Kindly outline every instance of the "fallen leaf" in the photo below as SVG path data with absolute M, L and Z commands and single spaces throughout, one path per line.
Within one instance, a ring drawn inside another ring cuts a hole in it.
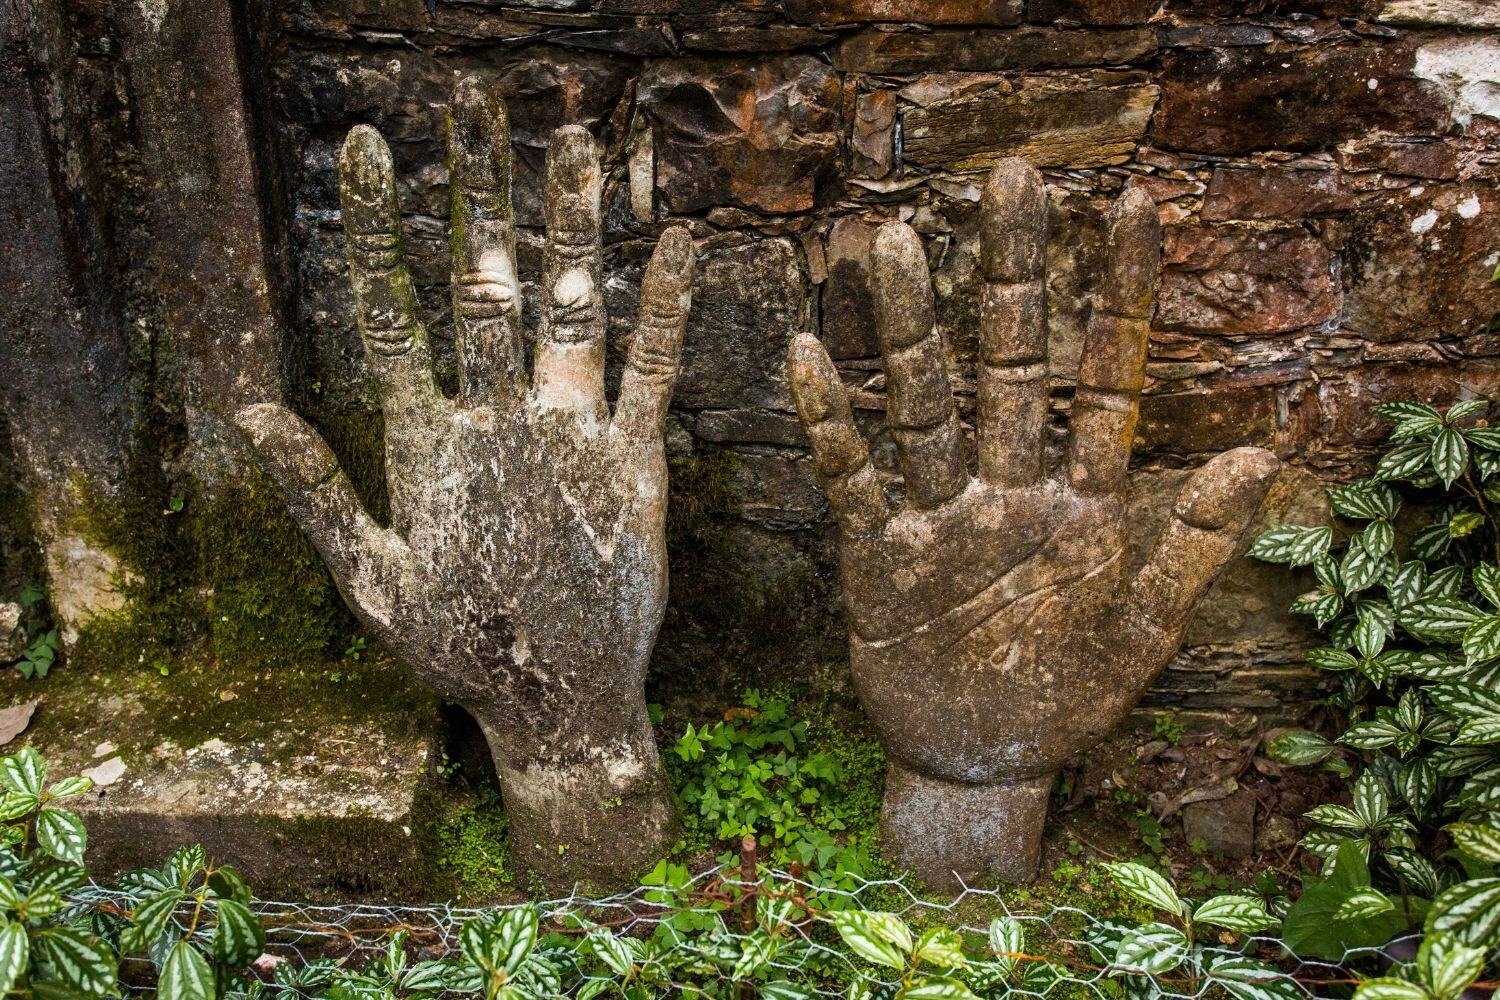
M 1201 802 L 1216 801 L 1228 797 L 1238 790 L 1239 784 L 1232 775 L 1186 791 L 1167 803 L 1158 813 L 1158 819 L 1165 819 L 1174 814 L 1187 805 Z
M 9 743 L 26 730 L 41 699 L 36 699 L 0 710 L 0 745 Z
M 118 755 L 92 768 L 81 771 L 81 775 L 90 779 L 96 787 L 105 787 L 118 781 L 126 773 L 126 765 Z

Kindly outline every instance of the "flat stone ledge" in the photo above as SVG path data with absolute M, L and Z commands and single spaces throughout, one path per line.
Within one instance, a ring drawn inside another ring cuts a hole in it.
M 0 706 L 42 698 L 29 730 L 4 748 L 7 753 L 29 744 L 45 756 L 52 778 L 86 772 L 101 784 L 72 802 L 89 827 L 88 863 L 101 880 L 133 868 L 157 866 L 176 847 L 200 842 L 217 863 L 234 865 L 257 889 L 269 894 L 355 888 L 377 895 L 409 895 L 417 869 L 425 870 L 420 815 L 447 729 L 435 702 L 400 691 L 390 703 L 382 681 L 363 694 L 357 684 L 340 691 L 315 668 L 301 672 L 273 697 L 279 674 L 217 675 L 209 671 L 176 688 L 171 677 L 89 674 L 62 666 L 40 684 L 6 684 L 0 690 Z

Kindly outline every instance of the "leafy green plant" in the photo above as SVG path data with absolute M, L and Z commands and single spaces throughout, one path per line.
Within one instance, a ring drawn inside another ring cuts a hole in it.
M 1399 401 L 1376 409 L 1394 423 L 1389 446 L 1370 477 L 1327 492 L 1337 523 L 1330 526 L 1285 525 L 1260 535 L 1250 553 L 1267 561 L 1312 568 L 1317 587 L 1297 599 L 1292 610 L 1311 615 L 1328 640 L 1306 654 L 1307 661 L 1339 678 L 1331 703 L 1348 721 L 1335 741 L 1302 729 L 1285 733 L 1268 743 L 1271 754 L 1289 765 L 1319 765 L 1352 778 L 1349 804 L 1322 804 L 1307 813 L 1315 826 L 1302 843 L 1325 860 L 1323 877 L 1311 879 L 1285 919 L 1287 943 L 1305 953 L 1340 959 L 1347 948 L 1378 945 L 1408 927 L 1424 929 L 1424 958 L 1360 989 L 1365 1000 L 1452 996 L 1456 979 L 1482 970 L 1459 948 L 1500 946 L 1500 821 L 1500 568 L 1496 564 L 1500 543 L 1500 429 L 1475 420 L 1487 402 L 1467 399 L 1441 411 L 1424 404 Z M 1444 832 L 1458 850 L 1443 850 Z
M 113 951 L 97 932 L 86 914 L 69 905 L 67 895 L 88 881 L 82 864 L 87 832 L 79 816 L 58 804 L 91 788 L 88 778 L 68 778 L 48 784 L 45 763 L 29 748 L 0 759 L 0 852 L 0 995 L 16 992 L 39 996 L 103 996 L 115 991 L 118 965 Z
M 88 839 L 81 819 L 59 803 L 90 788 L 87 778 L 71 778 L 49 784 L 41 757 L 26 749 L 0 763 L 0 930 L 0 994 L 39 1000 L 116 996 L 123 962 L 145 963 L 153 975 L 131 974 L 131 987 L 153 988 L 160 1000 L 312 1000 L 459 995 L 495 1000 L 695 997 L 805 1000 L 834 991 L 857 1000 L 973 1000 L 1045 993 L 1104 974 L 1124 981 L 1133 999 L 1177 993 L 1218 985 L 1235 1000 L 1291 1000 L 1302 995 L 1291 979 L 1245 953 L 1250 935 L 1276 924 L 1260 899 L 1224 894 L 1192 907 L 1155 871 L 1132 863 L 1110 867 L 1127 894 L 1166 913 L 1160 921 L 1095 926 L 1087 954 L 1049 958 L 1029 953 L 1024 920 L 1005 914 L 992 919 L 986 935 L 865 905 L 861 893 L 849 893 L 841 910 L 821 906 L 807 883 L 760 871 L 691 877 L 686 867 L 663 861 L 648 877 L 641 896 L 650 918 L 619 919 L 618 911 L 581 901 L 546 915 L 534 903 L 482 911 L 459 927 L 455 948 L 432 955 L 430 935 L 416 941 L 397 928 L 363 964 L 330 958 L 272 960 L 265 956 L 267 936 L 248 887 L 232 868 L 212 863 L 200 846 L 177 850 L 160 869 L 132 872 L 109 892 L 90 885 L 82 860 Z M 1428 956 L 1418 958 L 1433 984 L 1430 1000 L 1453 1000 L 1444 990 L 1457 975 Z M 1236 949 L 1209 948 L 1204 928 L 1242 942 Z
M 1180 742 L 1185 733 L 1185 727 L 1171 713 L 1163 713 L 1155 717 L 1153 724 L 1153 738 L 1164 741 L 1171 746 L 1177 746 Z
M 690 723 L 672 748 L 677 760 L 676 781 L 689 843 L 720 844 L 732 851 L 742 837 L 753 836 L 766 848 L 765 857 L 778 865 L 797 864 L 832 874 L 865 871 L 870 864 L 865 845 L 851 828 L 852 808 L 838 792 L 846 771 L 834 754 L 809 749 L 808 722 L 793 717 L 789 700 L 748 691 L 741 706 L 726 713 L 726 719 L 696 727 Z
M 19 597 L 19 604 L 23 613 L 22 625 L 27 639 L 26 647 L 15 667 L 24 678 L 45 677 L 51 668 L 59 651 L 59 634 L 57 629 L 48 626 L 45 611 L 45 592 L 32 584 L 22 588 Z

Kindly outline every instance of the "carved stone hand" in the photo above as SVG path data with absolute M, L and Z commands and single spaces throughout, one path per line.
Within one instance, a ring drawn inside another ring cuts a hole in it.
M 1104 737 L 1132 707 L 1178 649 L 1190 614 L 1238 545 L 1279 466 L 1269 451 L 1245 447 L 1219 455 L 1190 477 L 1147 564 L 1132 576 L 1126 562 L 1125 493 L 1160 255 L 1156 208 L 1141 189 L 1127 190 L 1110 212 L 1107 260 L 1095 301 L 1074 397 L 1066 471 L 1051 479 L 1044 468 L 1043 441 L 1048 404 L 1047 334 L 1044 322 L 1046 200 L 1040 175 L 1022 160 L 999 163 L 988 179 L 981 206 L 984 289 L 977 409 L 977 477 L 966 469 L 962 430 L 949 385 L 922 243 L 906 224 L 888 223 L 878 231 L 871 260 L 878 332 L 887 378 L 887 413 L 905 479 L 905 509 L 892 510 L 854 424 L 843 384 L 820 342 L 802 334 L 789 349 L 789 372 L 798 411 L 811 443 L 816 472 L 842 531 L 841 568 L 857 690 L 888 751 L 890 763 L 883 813 L 883 842 L 888 854 L 936 886 L 993 876 L 1022 881 L 1035 872 L 1049 791 L 1061 763 Z
M 682 227 L 664 232 L 643 278 L 639 319 L 613 416 L 604 398 L 605 318 L 601 278 L 601 167 L 592 137 L 578 126 L 558 130 L 547 153 L 543 320 L 529 373 L 523 359 L 506 109 L 479 81 L 469 78 L 457 88 L 449 123 L 452 206 L 453 301 L 460 380 L 457 399 L 439 393 L 403 252 L 398 195 L 390 152 L 377 132 L 362 125 L 349 133 L 340 162 L 341 199 L 359 326 L 383 408 L 391 525 L 384 528 L 367 516 L 325 442 L 294 413 L 274 403 L 247 407 L 237 418 L 362 621 L 420 680 L 470 711 L 490 741 L 510 822 L 511 856 L 550 886 L 607 881 L 658 858 L 674 841 L 677 820 L 646 712 L 642 682 L 666 601 L 664 420 L 677 370 L 693 278 L 693 241 Z

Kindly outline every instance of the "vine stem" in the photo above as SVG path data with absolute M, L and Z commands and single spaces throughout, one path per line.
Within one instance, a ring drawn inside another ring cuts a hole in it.
M 1465 489 L 1472 497 L 1489 526 L 1491 539 L 1492 555 L 1496 563 L 1500 565 L 1500 532 L 1495 515 L 1486 500 L 1483 492 L 1474 481 L 1472 473 L 1472 465 L 1466 465 L 1463 477 Z

